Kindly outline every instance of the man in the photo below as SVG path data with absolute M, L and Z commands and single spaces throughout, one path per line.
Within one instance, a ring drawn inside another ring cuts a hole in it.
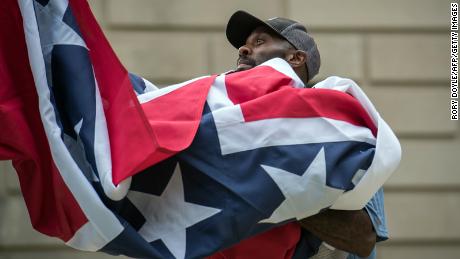
M 244 11 L 238 11 L 231 16 L 227 25 L 226 34 L 229 41 L 238 51 L 237 69 L 232 72 L 238 72 L 248 70 L 270 59 L 278 57 L 287 61 L 305 85 L 318 73 L 320 66 L 320 55 L 314 40 L 302 25 L 294 21 L 282 18 L 272 18 L 265 22 Z M 383 193 L 381 189 L 362 210 L 354 211 L 327 210 L 299 221 L 304 230 L 302 241 L 298 244 L 294 256 L 309 256 L 316 253 L 320 243 L 319 239 L 336 248 L 351 253 L 348 258 L 354 258 L 354 254 L 363 257 L 369 256 L 373 250 L 376 240 L 383 240 L 387 238 L 383 205 Z M 260 244 L 271 245 L 283 239 L 282 230 L 278 228 L 255 237 L 248 239 L 233 247 L 216 254 L 211 258 L 251 258 L 251 250 L 261 250 Z M 336 251 L 329 253 L 344 257 L 346 253 Z M 300 244 L 303 240 L 306 244 L 302 249 Z M 322 245 L 321 249 L 327 250 L 326 246 Z M 375 258 L 375 251 L 371 256 Z M 286 248 L 287 251 L 292 248 Z
M 291 22 L 277 19 L 282 30 L 263 31 L 264 23 L 243 13 L 254 22 L 246 35 L 236 37 L 248 50 L 242 49 L 238 73 L 198 78 L 140 96 L 138 105 L 130 88 L 146 90 L 142 79 L 129 83 L 127 73 L 113 53 L 93 17 L 85 1 L 64 1 L 59 5 L 41 1 L 11 1 L 5 14 L 9 21 L 19 21 L 2 26 L 0 34 L 13 36 L 15 44 L 6 45 L 0 63 L 11 69 L 2 74 L 8 84 L 2 94 L 1 125 L 8 125 L 1 136 L 0 159 L 12 159 L 17 170 L 32 223 L 36 229 L 48 235 L 57 237 L 76 249 L 126 255 L 137 258 L 201 258 L 238 243 L 235 247 L 215 255 L 228 258 L 305 258 L 315 253 L 322 239 L 333 246 L 362 254 L 372 247 L 374 236 L 365 212 L 330 212 L 324 209 L 361 209 L 395 169 L 400 159 L 400 148 L 395 136 L 357 86 L 349 80 L 332 77 L 316 85 L 316 89 L 299 89 L 317 73 L 319 64 L 305 42 L 305 30 Z M 366 210 L 373 219 L 378 207 L 368 206 Z M 247 241 L 239 241 L 279 226 Z M 298 220 L 309 231 L 302 234 Z M 255 30 L 261 37 L 250 37 Z M 249 69 L 267 59 L 261 66 Z M 321 212 L 318 216 L 302 219 Z M 359 222 L 360 229 L 352 222 Z

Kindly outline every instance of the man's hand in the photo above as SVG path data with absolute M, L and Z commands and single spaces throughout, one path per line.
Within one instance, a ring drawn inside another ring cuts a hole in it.
M 338 210 L 327 210 L 320 213 L 301 220 L 299 222 L 301 226 L 319 238 L 335 248 L 356 254 L 362 257 L 367 257 L 372 251 L 376 241 L 376 235 L 373 229 L 371 221 L 367 213 L 363 210 L 352 211 Z

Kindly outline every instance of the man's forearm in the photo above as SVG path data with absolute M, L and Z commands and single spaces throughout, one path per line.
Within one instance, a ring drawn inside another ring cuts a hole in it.
M 363 257 L 367 256 L 371 253 L 376 241 L 376 235 L 373 229 L 371 220 L 368 215 L 364 210 L 354 211 L 332 210 L 327 210 L 325 211 L 299 221 L 300 225 L 325 242 L 339 249 L 356 254 Z

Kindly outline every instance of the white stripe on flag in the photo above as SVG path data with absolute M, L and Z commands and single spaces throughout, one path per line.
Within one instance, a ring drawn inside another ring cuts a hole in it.
M 74 235 L 71 239 L 64 243 L 69 246 L 80 250 L 91 251 L 97 251 L 107 245 L 107 238 L 97 232 L 99 228 L 90 221 L 82 226 Z
M 211 86 L 206 100 L 209 107 L 211 111 L 212 111 L 225 107 L 234 105 L 228 97 L 227 91 L 225 83 L 225 74 L 222 74 L 217 77 Z
M 85 239 L 88 242 L 69 242 L 69 245 L 76 245 L 75 248 L 90 251 L 96 251 L 112 240 L 122 232 L 124 228 L 110 210 L 106 208 L 95 191 L 72 158 L 61 138 L 61 130 L 57 124 L 53 106 L 50 100 L 50 92 L 47 83 L 45 65 L 41 48 L 37 22 L 35 18 L 34 8 L 32 0 L 20 0 L 19 5 L 23 19 L 23 23 L 29 58 L 39 100 L 39 107 L 42 121 L 49 144 L 54 162 L 59 171 L 63 180 L 73 195 L 87 218 L 89 222 L 83 226 L 84 230 L 76 232 L 74 236 L 71 240 L 81 240 Z M 78 245 L 83 245 L 91 243 L 94 242 L 90 247 L 78 247 Z
M 368 128 L 356 126 L 343 121 L 320 117 L 316 118 L 284 118 L 268 119 L 249 122 L 245 122 L 240 106 L 234 106 L 223 108 L 213 112 L 213 116 L 216 126 L 222 154 L 223 155 L 265 147 L 280 145 L 308 144 L 317 143 L 345 141 L 357 141 L 364 142 L 375 145 L 375 139 L 371 132 Z

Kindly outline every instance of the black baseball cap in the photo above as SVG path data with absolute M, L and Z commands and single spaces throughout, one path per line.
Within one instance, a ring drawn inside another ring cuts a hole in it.
M 311 80 L 314 76 L 318 74 L 320 66 L 320 56 L 319 51 L 315 42 L 311 35 L 307 31 L 305 27 L 298 22 L 284 18 L 276 17 L 263 21 L 256 17 L 244 11 L 239 10 L 232 15 L 229 20 L 226 29 L 226 36 L 230 43 L 237 49 L 244 45 L 245 45 L 247 37 L 258 27 L 265 27 L 274 33 L 287 41 L 297 49 L 305 51 L 307 54 L 306 66 L 307 68 L 308 80 Z

